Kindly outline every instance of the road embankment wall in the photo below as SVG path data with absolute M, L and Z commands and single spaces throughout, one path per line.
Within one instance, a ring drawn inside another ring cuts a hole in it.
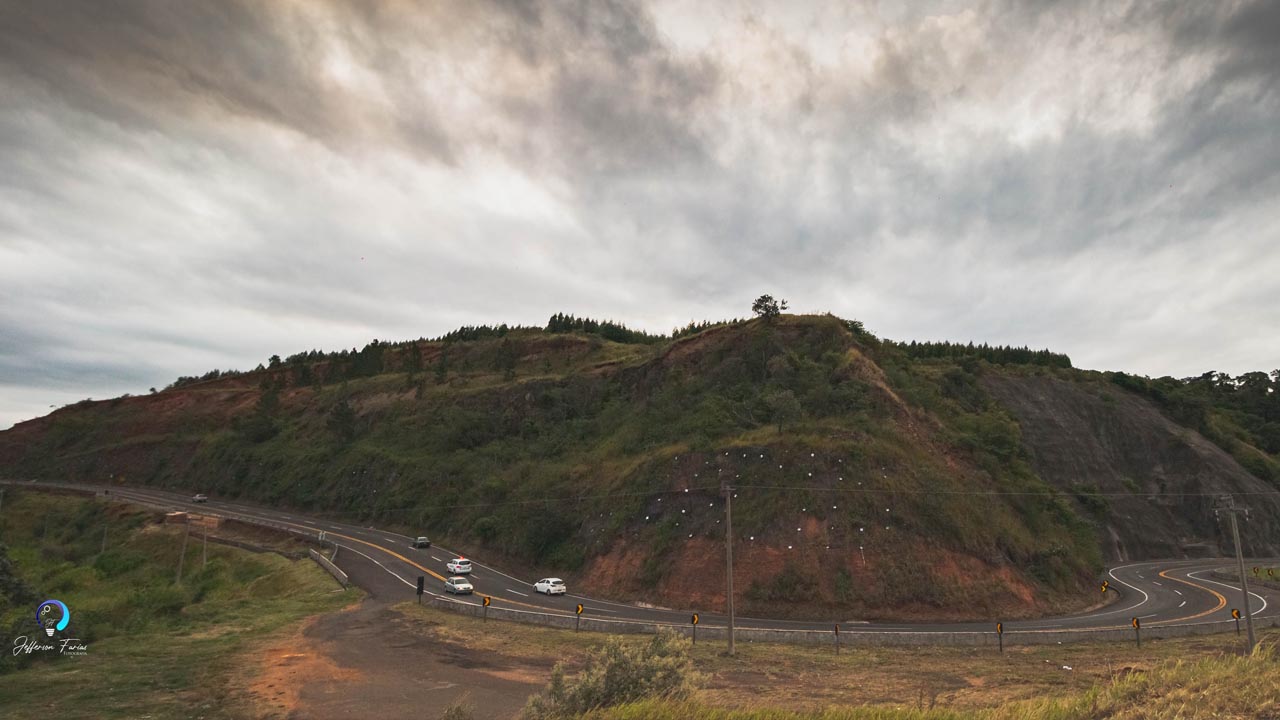
M 328 558 L 314 549 L 308 549 L 309 556 L 318 564 L 332 575 L 342 586 L 345 590 L 349 585 L 349 579 L 346 573 L 342 570 Z
M 779 643 L 824 646 L 856 647 L 883 646 L 999 646 L 1000 639 L 995 632 L 925 632 L 860 630 L 857 625 L 842 627 L 837 639 L 834 625 L 831 630 L 789 630 L 762 628 L 737 627 L 735 637 L 737 642 Z M 484 608 L 445 597 L 432 597 L 428 605 L 447 611 L 495 621 L 510 621 L 569 630 L 615 634 L 653 634 L 666 627 L 692 639 L 694 626 L 617 620 L 599 617 L 566 615 L 495 607 Z M 1036 645 L 1082 642 L 1137 642 L 1133 627 L 1117 627 L 1111 629 L 1077 630 L 1005 631 L 1003 638 L 1005 646 Z M 1203 635 L 1234 631 L 1234 621 L 1145 626 L 1141 628 L 1141 640 L 1149 640 Z M 698 625 L 697 641 L 726 641 L 728 629 L 721 625 Z

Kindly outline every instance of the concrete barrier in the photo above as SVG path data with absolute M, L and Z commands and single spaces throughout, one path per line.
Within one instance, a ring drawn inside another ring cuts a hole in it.
M 632 621 L 593 617 L 585 613 L 580 619 L 571 614 L 548 613 L 491 606 L 487 614 L 489 619 L 522 623 L 562 629 L 613 634 L 654 634 L 662 628 L 672 629 L 689 638 L 693 633 L 690 624 Z M 999 639 L 994 631 L 927 632 L 923 631 L 883 631 L 844 626 L 839 635 L 840 647 L 909 646 L 942 646 L 947 645 L 997 647 Z M 1005 631 L 1004 640 L 1005 647 L 1083 642 L 1134 643 L 1134 630 L 1128 626 L 1104 629 L 1076 630 Z M 834 647 L 837 639 L 833 630 L 795 630 L 743 627 L 735 628 L 736 642 L 782 643 Z M 1190 636 L 1234 632 L 1235 624 L 1233 620 L 1145 626 L 1141 629 L 1143 641 Z M 484 617 L 484 607 L 434 595 L 427 604 L 438 609 L 474 617 Z M 699 641 L 726 641 L 727 627 L 699 624 L 697 634 Z M 1270 627 L 1280 627 L 1280 623 L 1272 619 Z
M 349 587 L 349 580 L 347 574 L 339 568 L 331 561 L 322 554 L 313 549 L 308 549 L 308 553 L 313 560 L 332 575 L 342 586 L 345 589 Z

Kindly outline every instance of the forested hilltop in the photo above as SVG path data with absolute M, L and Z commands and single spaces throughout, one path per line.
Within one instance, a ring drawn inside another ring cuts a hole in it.
M 852 319 L 785 315 L 776 301 L 753 319 L 691 324 L 664 337 L 560 313 L 544 327 L 471 326 L 435 339 L 371 343 L 360 350 L 275 356 L 256 370 L 188 377 L 154 394 L 78 403 L 0 434 L 0 475 L 150 485 L 245 499 L 439 536 L 474 553 L 555 571 L 593 594 L 717 610 L 723 601 L 722 484 L 733 484 L 737 564 L 744 612 L 829 617 L 1017 617 L 1089 604 L 1103 561 L 1123 554 L 1212 552 L 1222 538 L 1203 502 L 1169 502 L 1174 488 L 1184 497 L 1274 490 L 1276 453 L 1266 445 L 1269 404 L 1235 406 L 1235 390 L 1205 394 L 1202 415 L 1182 413 L 1174 403 L 1198 381 L 1152 380 L 1074 370 L 1065 355 L 1019 348 L 882 341 Z M 1265 550 L 1275 528 L 1258 521 L 1245 530 L 1252 547 Z M 1155 530 L 1140 538 L 1132 514 L 1147 513 Z M 1231 457 L 1199 435 L 1201 421 Z M 1260 456 L 1248 473 L 1231 458 Z M 1276 503 L 1266 495 L 1251 500 L 1262 511 Z M 1115 439 L 1140 436 L 1131 447 Z

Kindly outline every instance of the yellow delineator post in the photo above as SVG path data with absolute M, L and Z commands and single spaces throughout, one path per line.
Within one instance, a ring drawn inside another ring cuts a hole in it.
M 1140 629 L 1140 620 L 1137 616 L 1132 619 L 1132 625 L 1135 630 L 1135 635 L 1137 647 L 1140 648 L 1141 646 Z
M 692 644 L 696 645 L 696 632 L 699 621 L 699 616 L 697 613 L 693 613 L 691 617 L 692 631 Z
M 576 605 L 576 610 L 575 633 L 580 629 L 580 622 L 581 616 L 584 610 L 584 605 L 580 603 Z
M 999 649 L 1002 654 L 1003 650 L 1003 622 L 996 622 L 996 632 L 998 637 Z
M 491 603 L 491 597 L 486 595 L 487 596 L 483 596 L 483 622 L 487 622 L 487 610 Z

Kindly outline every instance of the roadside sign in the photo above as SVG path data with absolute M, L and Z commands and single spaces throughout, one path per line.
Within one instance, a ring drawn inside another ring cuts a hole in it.
M 695 626 L 699 624 L 699 616 L 697 613 L 693 613 L 691 619 L 691 623 Z
M 1261 568 L 1256 566 L 1252 568 L 1253 575 L 1257 576 L 1260 574 Z
M 417 586 L 416 591 L 417 595 L 421 596 L 424 592 L 425 588 L 425 576 L 420 575 L 417 579 Z
M 1109 581 L 1103 581 L 1101 585 L 1101 592 L 1104 593 L 1109 589 Z
M 579 616 L 580 615 L 582 614 L 584 610 L 584 606 L 581 604 L 577 604 L 576 607 L 576 612 Z
M 1231 615 L 1235 621 L 1236 629 L 1236 634 L 1240 636 L 1240 625 L 1239 621 L 1241 616 L 1240 611 L 1234 608 L 1231 611 Z
M 489 607 L 491 603 L 491 597 L 489 596 L 483 596 L 483 606 L 485 607 Z
M 1140 622 L 1139 618 L 1135 617 L 1132 620 L 1132 626 L 1136 629 L 1140 629 Z
M 1140 620 L 1137 616 L 1132 619 L 1132 625 L 1135 631 L 1135 638 L 1138 649 L 1141 647 Z
M 1268 567 L 1267 572 L 1268 577 L 1275 577 L 1275 569 L 1273 568 L 1269 568 Z
M 996 630 L 998 634 L 1002 634 L 1003 632 L 1003 626 L 1002 622 L 997 622 L 996 625 Z

